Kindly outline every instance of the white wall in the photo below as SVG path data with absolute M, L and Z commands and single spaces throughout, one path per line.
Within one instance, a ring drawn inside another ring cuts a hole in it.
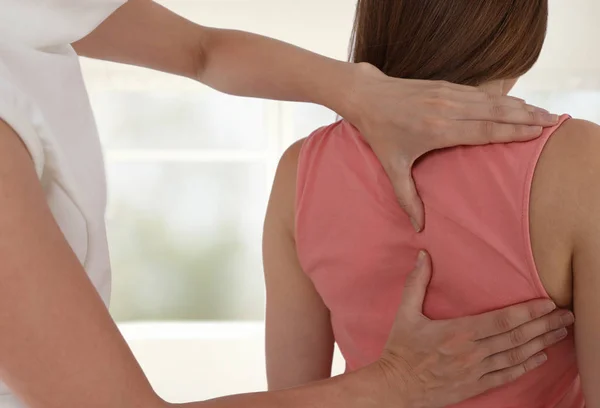
M 538 64 L 534 68 L 522 81 L 528 88 L 536 90 L 564 90 L 576 88 L 589 89 L 600 89 L 600 52 L 598 52 L 598 39 L 600 39 L 600 25 L 597 21 L 600 17 L 600 0 L 550 0 L 550 13 L 549 28 L 546 43 Z

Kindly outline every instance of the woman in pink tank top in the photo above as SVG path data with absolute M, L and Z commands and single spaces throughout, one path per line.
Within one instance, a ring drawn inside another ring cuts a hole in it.
M 270 389 L 284 388 L 330 377 L 334 341 L 339 346 L 350 372 L 376 361 L 384 348 L 401 296 L 402 287 L 420 249 L 429 251 L 435 268 L 423 312 L 428 318 L 443 319 L 472 315 L 537 298 L 552 298 L 559 306 L 574 309 L 577 320 L 573 331 L 557 333 L 565 339 L 548 350 L 548 362 L 542 368 L 500 388 L 455 406 L 468 408 L 600 408 L 600 249 L 600 129 L 597 125 L 563 116 L 558 126 L 546 130 L 540 139 L 524 143 L 455 148 L 434 152 L 416 165 L 413 175 L 426 207 L 426 228 L 418 234 L 398 204 L 391 185 L 377 158 L 354 127 L 344 120 L 321 129 L 292 146 L 281 160 L 266 220 L 264 255 L 267 290 L 267 357 Z M 353 60 L 371 63 L 389 75 L 404 78 L 445 80 L 456 83 L 485 87 L 491 94 L 507 94 L 518 78 L 534 65 L 543 45 L 547 22 L 547 0 L 480 1 L 360 0 L 358 6 L 353 43 Z M 295 192 L 294 200 L 289 199 L 289 191 Z

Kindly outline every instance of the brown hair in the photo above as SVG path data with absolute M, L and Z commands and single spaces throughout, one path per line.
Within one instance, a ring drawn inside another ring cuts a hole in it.
M 442 80 L 465 85 L 478 85 L 492 80 L 517 78 L 530 70 L 539 57 L 546 35 L 548 15 L 548 0 L 359 0 L 352 39 L 351 61 L 370 63 L 388 75 L 400 78 Z

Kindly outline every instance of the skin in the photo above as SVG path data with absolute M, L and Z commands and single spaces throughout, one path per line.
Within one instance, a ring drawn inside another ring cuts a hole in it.
M 276 41 L 245 33 L 210 29 L 193 24 L 148 0 L 131 0 L 75 48 L 81 55 L 139 65 L 189 77 L 225 92 L 240 95 L 314 102 L 326 105 L 352 120 L 368 137 L 392 175 L 400 197 L 416 218 L 419 205 L 409 175 L 412 161 L 429 150 L 455 144 L 528 139 L 539 134 L 537 126 L 552 124 L 556 119 L 510 98 L 494 97 L 476 90 L 452 85 L 392 80 L 368 66 L 355 66 L 323 58 Z M 0 337 L 0 377 L 31 408 L 85 407 L 90 408 L 162 408 L 173 407 L 155 394 L 52 216 L 27 151 L 13 129 L 0 120 L 0 225 L 4 233 L 0 235 L 0 281 L 0 330 L 11 335 Z M 486 382 L 473 381 L 474 375 L 486 370 L 468 356 L 498 351 L 479 339 L 494 337 L 503 348 L 512 348 L 511 338 L 534 338 L 570 321 L 560 319 L 550 301 L 536 301 L 481 316 L 447 322 L 429 322 L 418 313 L 418 303 L 422 301 L 431 270 L 426 260 L 416 270 L 404 296 L 414 300 L 403 306 L 382 360 L 359 372 L 301 388 L 178 405 L 191 408 L 269 407 L 357 408 L 378 407 L 437 407 L 484 391 L 488 388 L 513 379 L 538 365 L 533 360 L 513 361 L 511 370 L 489 376 Z M 421 370 L 445 371 L 433 389 Z M 414 363 L 426 356 L 445 355 L 443 359 L 429 359 L 417 369 Z M 458 330 L 471 334 L 465 338 L 453 339 Z M 414 340 L 427 335 L 427 344 Z M 447 343 L 463 346 L 448 350 Z

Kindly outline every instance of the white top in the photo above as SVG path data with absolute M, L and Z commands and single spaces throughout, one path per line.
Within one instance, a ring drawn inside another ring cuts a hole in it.
M 88 34 L 127 0 L 0 0 L 0 118 L 5 121 L 18 133 L 29 150 L 45 192 L 48 203 L 59 226 L 107 306 L 110 294 L 110 268 L 105 226 L 106 186 L 103 159 L 98 135 L 77 57 L 70 44 Z M 24 408 L 4 385 L 0 383 L 0 408 Z

